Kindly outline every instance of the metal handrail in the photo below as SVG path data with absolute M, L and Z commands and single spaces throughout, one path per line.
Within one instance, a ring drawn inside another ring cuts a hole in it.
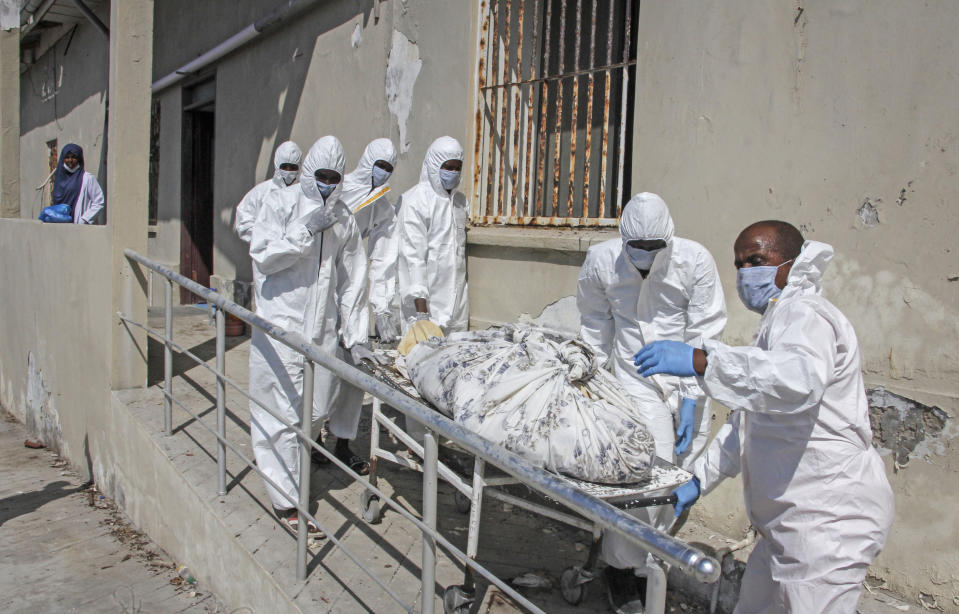
M 222 310 L 257 328 L 307 358 L 306 365 L 319 364 L 347 382 L 377 397 L 405 415 L 427 426 L 427 443 L 436 444 L 431 431 L 452 441 L 478 458 L 495 465 L 525 484 L 594 522 L 601 527 L 624 535 L 627 539 L 703 582 L 714 582 L 721 572 L 716 561 L 698 549 L 646 524 L 605 502 L 587 494 L 511 452 L 478 436 L 442 415 L 345 362 L 322 352 L 299 334 L 281 328 L 217 293 L 127 248 L 124 253 L 129 259 L 164 276 L 167 280 L 166 297 L 167 343 L 164 360 L 166 369 L 165 385 L 168 392 L 173 392 L 170 379 L 172 330 L 172 283 L 176 283 Z M 415 521 L 424 532 L 424 550 L 429 539 L 435 539 L 467 564 L 486 576 L 485 569 L 464 556 L 431 527 Z M 298 561 L 298 571 L 305 578 L 306 523 L 301 523 L 302 546 L 299 550 L 304 561 Z M 297 425 L 289 425 L 295 429 L 305 452 L 312 447 L 323 452 Z M 165 431 L 171 432 L 172 399 L 164 395 Z M 225 444 L 222 421 L 218 420 L 217 436 L 220 450 Z M 343 465 L 350 475 L 381 496 L 377 489 Z M 225 376 L 222 372 L 217 373 L 218 394 L 221 390 Z M 432 610 L 431 600 L 423 598 L 424 611 Z M 218 312 L 218 335 L 224 314 Z M 536 608 L 518 594 L 525 606 Z M 511 594 L 516 592 L 495 582 Z M 124 320 L 135 323 L 120 314 Z

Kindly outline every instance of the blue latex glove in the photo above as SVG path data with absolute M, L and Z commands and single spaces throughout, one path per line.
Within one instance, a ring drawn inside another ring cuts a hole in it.
M 680 416 L 679 425 L 676 433 L 677 437 L 674 451 L 677 457 L 684 453 L 689 447 L 693 438 L 695 409 L 697 400 L 689 398 L 684 398 L 680 410 Z
M 693 479 L 683 484 L 674 490 L 672 494 L 676 495 L 678 500 L 674 507 L 674 513 L 675 517 L 679 517 L 684 512 L 688 510 L 698 499 L 700 495 L 700 483 L 697 477 L 693 477 Z
M 681 342 L 669 340 L 660 340 L 647 344 L 634 355 L 634 365 L 638 367 L 637 372 L 645 377 L 661 373 L 683 377 L 695 376 L 696 374 L 693 368 L 693 347 Z

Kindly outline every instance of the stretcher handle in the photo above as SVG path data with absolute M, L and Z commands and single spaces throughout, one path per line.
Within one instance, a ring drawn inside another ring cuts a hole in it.
M 674 505 L 678 502 L 678 498 L 676 494 L 671 494 L 664 496 L 659 496 L 641 497 L 620 502 L 615 504 L 615 506 L 624 509 L 630 509 L 666 505 Z

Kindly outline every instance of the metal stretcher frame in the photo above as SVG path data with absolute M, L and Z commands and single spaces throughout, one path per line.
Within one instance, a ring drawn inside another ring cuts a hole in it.
M 585 565 L 568 567 L 561 574 L 560 582 L 563 598 L 572 605 L 578 605 L 586 595 L 586 585 L 594 579 L 599 554 L 602 531 L 599 525 L 582 517 L 561 511 L 549 506 L 505 492 L 500 488 L 523 483 L 512 476 L 486 476 L 485 460 L 475 457 L 471 481 L 460 475 L 442 460 L 438 461 L 438 476 L 456 489 L 456 507 L 460 512 L 469 514 L 466 556 L 475 561 L 477 556 L 484 495 L 533 513 L 588 532 L 593 536 Z M 675 465 L 657 457 L 650 478 L 636 484 L 612 485 L 587 482 L 560 475 L 564 481 L 621 509 L 671 503 L 670 497 L 649 496 L 692 480 L 692 474 Z M 379 460 L 423 473 L 423 466 L 412 458 L 402 456 L 380 447 L 381 427 L 420 458 L 424 457 L 424 447 L 382 410 L 382 402 L 374 396 L 372 409 L 369 482 L 376 486 Z M 468 611 L 475 590 L 475 581 L 471 568 L 465 565 L 463 586 L 449 586 L 442 597 L 446 614 L 455 614 Z M 406 395 L 435 410 L 430 403 L 417 394 L 411 382 L 394 368 L 363 365 L 371 374 Z M 368 489 L 361 498 L 362 516 L 366 522 L 376 523 L 381 513 L 378 498 Z M 467 453 L 456 446 L 446 446 L 459 452 Z M 392 358 L 392 354 L 376 350 L 382 355 Z

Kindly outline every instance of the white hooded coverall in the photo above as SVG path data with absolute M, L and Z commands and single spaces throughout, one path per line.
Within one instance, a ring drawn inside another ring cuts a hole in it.
M 760 321 L 753 346 L 731 347 L 710 339 L 703 342 L 709 364 L 701 381 L 706 393 L 729 407 L 737 408 L 693 468 L 706 494 L 723 479 L 742 473 L 747 514 L 762 537 L 749 557 L 735 614 L 854 614 L 867 568 L 883 547 L 892 523 L 894 501 L 880 457 L 874 449 L 857 339 L 851 324 L 837 308 L 821 296 L 822 276 L 834 252 L 829 245 L 808 240 L 793 264 L 786 285 L 777 300 L 771 301 Z
M 445 136 L 435 140 L 428 150 L 422 166 L 419 183 L 404 193 L 398 205 L 397 233 L 398 241 L 398 289 L 401 301 L 401 312 L 404 322 L 408 324 L 416 313 L 414 302 L 416 298 L 427 298 L 431 320 L 447 332 L 466 330 L 468 326 L 468 297 L 466 275 L 466 226 L 468 202 L 464 194 L 455 189 L 448 193 L 442 186 L 439 173 L 441 165 L 448 160 L 463 160 L 463 148 L 454 138 Z
M 262 204 L 253 228 L 250 252 L 253 261 L 254 289 L 258 314 L 281 328 L 300 333 L 323 351 L 348 360 L 348 348 L 367 341 L 369 326 L 366 259 L 359 230 L 349 209 L 339 201 L 339 187 L 324 201 L 316 186 L 314 174 L 317 169 L 331 169 L 343 173 L 344 159 L 342 146 L 337 138 L 328 135 L 318 140 L 309 151 L 301 167 L 300 183 L 270 193 Z M 304 357 L 255 328 L 250 349 L 250 394 L 292 423 L 298 423 L 302 397 Z M 251 434 L 257 466 L 296 501 L 299 465 L 298 443 L 296 433 L 251 401 Z M 316 364 L 312 432 L 315 438 L 324 419 L 329 418 L 330 430 L 338 437 L 355 438 L 359 417 L 358 404 L 331 408 L 330 400 L 340 394 L 340 379 Z M 313 237 L 304 225 L 305 215 L 322 206 L 333 207 L 337 219 L 334 225 Z M 267 491 L 276 509 L 292 509 L 291 501 L 268 485 Z
M 267 195 L 274 191 L 287 187 L 279 171 L 282 164 L 300 164 L 302 153 L 299 147 L 293 141 L 286 141 L 279 146 L 274 155 L 274 173 L 271 179 L 261 182 L 248 191 L 236 208 L 234 224 L 234 229 L 239 238 L 248 243 L 251 241 L 253 224 L 256 220 L 258 212 Z
M 727 321 L 724 296 L 714 259 L 700 243 L 674 236 L 674 225 L 665 202 L 656 194 L 640 193 L 633 197 L 623 210 L 620 222 L 621 239 L 612 239 L 590 248 L 579 275 L 577 304 L 581 315 L 581 337 L 595 350 L 600 361 L 609 361 L 611 370 L 636 402 L 636 411 L 655 439 L 657 455 L 674 463 L 674 446 L 679 410 L 684 398 L 695 398 L 694 439 L 678 461 L 688 468 L 705 446 L 710 430 L 711 404 L 694 379 L 669 376 L 640 377 L 633 363 L 633 355 L 648 342 L 666 339 L 698 345 L 705 339 L 719 338 Z M 646 565 L 646 552 L 614 533 L 608 531 L 603 538 L 603 556 L 607 563 L 617 568 L 640 568 Z M 624 252 L 624 241 L 665 239 L 667 246 L 657 254 L 645 280 Z M 671 507 L 639 508 L 630 513 L 660 529 L 666 529 L 672 520 Z
M 374 188 L 372 184 L 372 171 L 375 161 L 382 160 L 393 166 L 396 162 L 396 152 L 391 140 L 381 137 L 368 144 L 355 170 L 344 177 L 340 199 L 353 213 L 362 236 L 367 242 L 367 253 L 369 260 L 370 287 L 369 300 L 374 314 L 389 312 L 396 292 L 396 274 L 397 252 L 396 238 L 393 233 L 396 220 L 395 210 L 386 193 L 389 183 Z M 371 200 L 376 194 L 384 194 L 378 198 Z

